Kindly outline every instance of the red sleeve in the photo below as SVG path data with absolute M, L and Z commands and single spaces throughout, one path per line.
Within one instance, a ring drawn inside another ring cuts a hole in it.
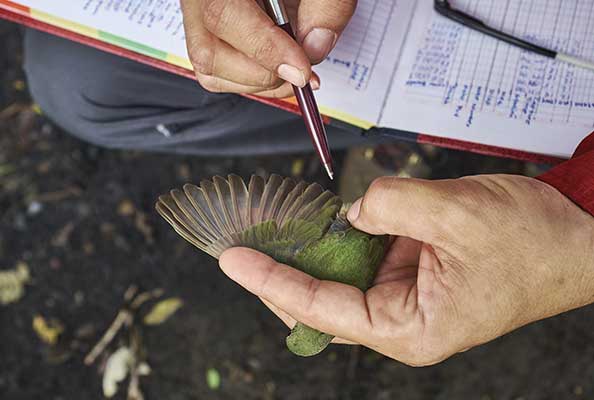
M 586 211 L 594 215 L 594 133 L 591 133 L 579 146 L 574 154 L 573 158 L 561 164 L 537 178 L 556 188 Z

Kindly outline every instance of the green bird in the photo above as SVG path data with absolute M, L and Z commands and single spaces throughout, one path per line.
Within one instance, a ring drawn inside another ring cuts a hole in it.
M 296 268 L 320 280 L 330 280 L 354 286 L 365 292 L 372 284 L 386 248 L 386 237 L 369 235 L 352 227 L 347 220 L 341 199 L 318 184 L 297 183 L 292 179 L 272 174 L 267 181 L 259 176 L 252 176 L 248 185 L 237 175 L 229 175 L 227 180 L 219 176 L 201 182 L 199 187 L 188 183 L 181 189 L 173 189 L 169 194 L 160 196 L 156 206 L 157 211 L 182 237 L 201 250 L 218 259 L 225 250 L 237 246 L 252 248 L 270 256 L 279 262 Z M 319 353 L 327 347 L 333 337 L 298 322 L 286 340 L 287 348 L 296 355 L 311 356 Z

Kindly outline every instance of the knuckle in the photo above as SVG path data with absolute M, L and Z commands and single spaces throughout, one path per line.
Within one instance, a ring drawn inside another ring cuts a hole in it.
M 395 178 L 385 177 L 381 177 L 375 179 L 370 185 L 362 201 L 360 216 L 369 223 L 374 225 L 378 228 L 383 228 L 387 229 L 386 225 L 387 221 L 385 216 L 388 211 L 386 204 L 386 199 L 389 191 L 393 190 Z
M 452 226 L 468 224 L 471 221 L 480 221 L 481 224 L 492 225 L 503 221 L 496 221 L 506 213 L 499 212 L 508 209 L 513 209 L 517 208 L 512 202 L 513 199 L 508 197 L 505 187 L 501 186 L 496 182 L 492 182 L 488 179 L 463 178 L 455 181 L 456 186 L 454 188 L 455 196 L 450 196 L 447 216 Z M 497 219 L 493 219 L 494 214 Z M 497 211 L 493 213 L 490 211 Z
M 198 81 L 202 87 L 204 89 L 210 92 L 215 93 L 219 93 L 223 90 L 220 86 L 219 80 L 215 78 L 210 76 L 197 74 L 197 77 Z
M 442 361 L 443 361 L 444 357 L 438 357 L 437 355 L 429 354 L 421 354 L 419 355 L 415 355 L 403 361 L 408 366 L 417 368 L 431 366 L 437 364 Z
M 382 198 L 384 198 L 387 192 L 394 190 L 395 186 L 394 183 L 396 178 L 388 177 L 379 177 L 374 180 L 370 185 L 365 195 L 365 202 L 369 205 L 381 204 Z
M 422 348 L 418 348 L 414 351 L 410 352 L 402 361 L 406 364 L 412 367 L 424 367 L 434 365 L 439 363 L 443 361 L 448 358 L 451 354 L 446 351 L 441 345 L 436 345 L 429 348 L 426 347 Z
M 303 315 L 306 317 L 311 317 L 314 312 L 314 307 L 320 285 L 320 281 L 311 277 L 305 296 L 303 304 Z
M 379 177 L 374 180 L 371 184 L 367 192 L 367 194 L 372 198 L 376 198 L 374 197 L 380 196 L 388 190 L 390 190 L 393 186 L 393 182 L 394 178 L 388 177 Z
M 195 72 L 205 75 L 212 75 L 214 71 L 215 50 L 208 46 L 202 46 L 196 45 L 191 48 L 189 52 L 190 60 L 194 68 Z
M 220 29 L 220 27 L 225 25 L 225 21 L 226 7 L 228 6 L 228 2 L 223 0 L 204 0 L 203 9 L 203 23 L 205 28 L 211 32 L 216 34 Z
M 268 60 L 272 59 L 277 49 L 277 45 L 275 41 L 271 38 L 267 37 L 261 37 L 259 34 L 258 37 L 252 39 L 254 44 L 253 49 L 251 55 L 253 59 L 260 60 Z
M 284 81 L 283 81 L 274 74 L 270 72 L 266 71 L 268 72 L 264 73 L 261 79 L 259 86 L 267 89 L 268 90 L 272 90 L 277 89 L 281 86 L 283 85 Z
M 284 86 L 283 87 L 282 82 L 278 87 L 262 93 L 263 96 L 274 98 L 278 98 L 280 99 L 289 97 L 294 94 L 293 93 L 292 89 L 290 87 Z
M 418 195 L 420 199 L 424 199 L 423 206 L 423 210 L 434 222 L 442 225 L 451 222 L 459 212 L 458 198 L 461 193 L 461 188 L 454 187 L 455 181 L 451 180 L 444 180 L 440 181 L 434 181 L 426 182 L 418 188 L 419 192 Z
M 358 1 L 356 0 L 335 0 L 334 5 L 335 9 L 340 11 L 342 15 L 350 17 L 354 14 Z
M 320 18 L 323 17 L 324 24 L 329 28 L 339 31 L 343 29 L 348 21 L 351 19 L 355 12 L 357 4 L 357 0 L 335 0 L 331 2 L 321 2 L 318 6 L 317 14 Z

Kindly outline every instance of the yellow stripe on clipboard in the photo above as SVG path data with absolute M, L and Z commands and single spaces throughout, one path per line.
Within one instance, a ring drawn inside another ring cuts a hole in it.
M 331 108 L 321 105 L 319 108 L 322 114 L 337 120 L 348 123 L 357 127 L 367 130 L 376 126 L 376 124 L 356 117 L 350 114 Z M 292 97 L 287 99 L 283 99 L 281 100 L 287 103 L 296 105 L 298 104 L 296 98 Z
M 30 9 L 30 13 L 32 17 L 42 22 L 52 25 L 83 35 L 96 39 L 100 38 L 99 37 L 99 31 L 93 28 L 83 25 L 52 15 L 34 9 Z
M 191 63 L 188 59 L 171 54 L 167 54 L 166 59 L 167 62 L 174 65 L 181 67 L 186 69 L 193 70 L 193 67 Z
M 377 125 L 376 124 L 356 117 L 352 115 L 338 110 L 323 106 L 320 106 L 320 112 L 323 114 L 335 119 L 345 122 L 363 129 L 367 130 Z

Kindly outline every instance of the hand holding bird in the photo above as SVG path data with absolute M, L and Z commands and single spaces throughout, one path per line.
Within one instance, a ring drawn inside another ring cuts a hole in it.
M 385 251 L 385 237 L 369 235 L 352 228 L 340 210 L 342 203 L 338 197 L 316 184 L 296 183 L 291 179 L 273 175 L 266 181 L 258 176 L 252 176 L 248 186 L 237 175 L 230 175 L 227 180 L 215 176 L 212 181 L 202 181 L 200 187 L 193 185 L 185 185 L 183 190 L 175 189 L 168 194 L 160 197 L 156 206 L 157 210 L 181 236 L 200 249 L 218 259 L 226 249 L 239 246 L 248 247 L 268 255 L 277 262 L 289 264 L 309 275 L 321 280 L 330 280 L 351 286 L 356 290 L 366 290 L 372 282 Z M 297 322 L 287 340 L 287 347 L 296 355 L 309 356 L 317 354 L 327 347 L 333 336 Z
M 389 177 L 377 179 L 364 196 L 351 207 L 348 217 L 354 227 L 372 235 L 391 235 L 390 245 L 372 287 L 365 292 L 348 285 L 318 279 L 252 250 L 237 248 L 227 250 L 220 258 L 221 268 L 229 277 L 266 302 L 290 326 L 297 320 L 309 326 L 337 337 L 338 341 L 361 344 L 409 365 L 420 366 L 437 363 L 457 353 L 492 340 L 525 324 L 589 304 L 594 303 L 594 219 L 551 186 L 537 180 L 518 176 L 487 175 L 454 180 L 430 181 Z

